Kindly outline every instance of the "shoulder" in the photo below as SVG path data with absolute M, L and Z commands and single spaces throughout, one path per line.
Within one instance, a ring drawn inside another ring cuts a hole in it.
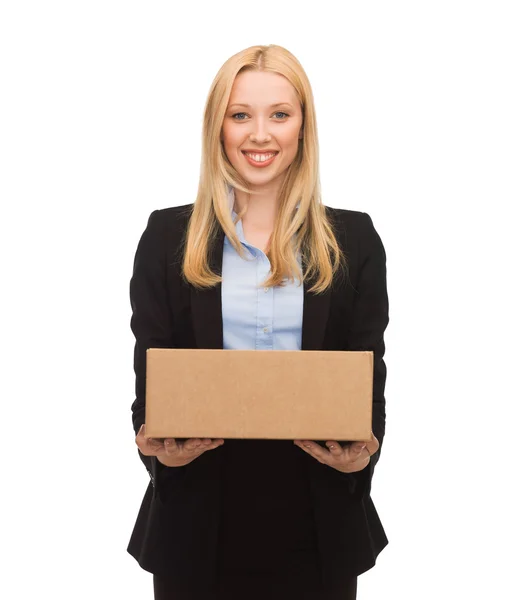
M 325 206 L 327 214 L 333 219 L 345 224 L 361 226 L 372 221 L 368 213 L 360 211 Z
M 154 210 L 148 218 L 155 223 L 166 224 L 171 224 L 179 222 L 183 222 L 188 220 L 193 210 L 194 203 L 187 204 L 173 207 L 168 207 Z
M 338 233 L 344 234 L 348 236 L 359 237 L 367 235 L 371 236 L 374 229 L 373 221 L 370 215 L 365 212 L 331 207 L 325 206 L 327 214 L 334 226 L 338 229 Z
M 146 226 L 140 238 L 138 245 L 137 254 L 145 256 L 153 257 L 170 253 L 181 247 L 187 227 L 188 220 L 192 211 L 193 203 L 184 205 L 153 210 L 149 215 Z
M 350 251 L 356 251 L 360 255 L 378 254 L 385 259 L 385 247 L 369 213 L 345 209 L 326 207 L 326 211 L 335 230 L 335 232 L 341 240 L 345 248 Z
M 194 205 L 194 203 L 179 206 L 169 207 L 153 210 L 149 216 L 148 220 L 147 229 L 151 231 L 154 235 L 168 238 L 180 236 L 184 233 Z

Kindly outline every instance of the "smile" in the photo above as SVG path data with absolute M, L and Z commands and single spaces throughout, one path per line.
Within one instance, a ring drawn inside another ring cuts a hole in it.
M 263 167 L 267 166 L 272 163 L 278 153 L 251 153 L 243 152 L 244 155 L 249 163 L 254 166 L 259 167 Z

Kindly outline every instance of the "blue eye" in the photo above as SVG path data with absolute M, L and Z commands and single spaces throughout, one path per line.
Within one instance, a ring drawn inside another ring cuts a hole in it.
M 242 112 L 238 113 L 236 113 L 232 115 L 232 118 L 236 120 L 246 120 L 242 118 L 237 118 L 241 115 L 247 116 L 246 115 L 246 113 Z M 280 118 L 282 119 L 289 116 L 288 114 L 282 111 L 278 111 L 273 115 L 282 115 Z

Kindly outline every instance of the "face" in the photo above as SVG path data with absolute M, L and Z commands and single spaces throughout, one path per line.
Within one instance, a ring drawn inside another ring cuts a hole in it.
M 266 72 L 245 71 L 239 74 L 234 81 L 222 128 L 223 147 L 230 162 L 238 172 L 253 188 L 270 187 L 276 180 L 280 181 L 297 154 L 299 141 L 302 137 L 302 111 L 294 88 L 286 78 L 279 74 Z

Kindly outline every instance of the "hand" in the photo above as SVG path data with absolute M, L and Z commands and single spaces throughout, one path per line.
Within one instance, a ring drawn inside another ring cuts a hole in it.
M 196 438 L 190 438 L 182 442 L 173 438 L 167 438 L 163 441 L 145 436 L 145 424 L 143 424 L 140 429 L 136 437 L 136 443 L 141 453 L 147 456 L 156 456 L 159 461 L 166 466 L 171 467 L 177 467 L 187 465 L 206 451 L 214 449 L 220 446 L 224 443 L 224 439 L 217 439 L 213 440 L 209 438 L 202 439 Z
M 351 473 L 361 471 L 369 464 L 371 455 L 375 453 L 379 448 L 379 442 L 372 432 L 371 439 L 366 441 L 355 441 L 345 445 L 342 445 L 336 441 L 327 441 L 326 445 L 330 449 L 327 451 L 315 442 L 295 440 L 294 444 L 300 447 L 309 454 L 318 460 L 320 463 L 325 464 L 345 473 Z

